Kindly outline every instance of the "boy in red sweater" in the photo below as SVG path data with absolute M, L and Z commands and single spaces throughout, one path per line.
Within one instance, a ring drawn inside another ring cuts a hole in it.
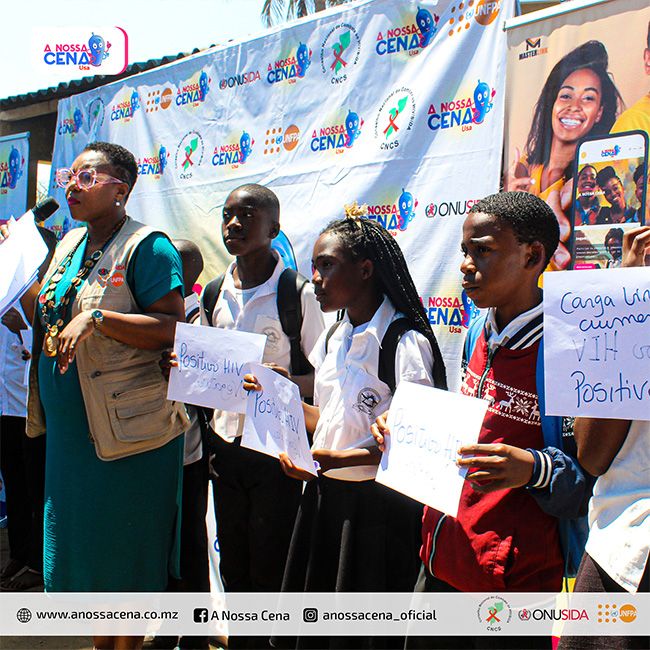
M 538 281 L 559 242 L 559 228 L 553 212 L 543 200 L 524 192 L 507 192 L 486 197 L 472 207 L 463 227 L 462 252 L 463 289 L 478 308 L 489 308 L 466 365 L 461 392 L 490 401 L 477 444 L 461 448 L 459 466 L 469 469 L 456 518 L 427 507 L 424 512 L 421 557 L 423 564 L 417 590 L 437 592 L 560 591 L 564 567 L 558 529 L 558 517 L 575 517 L 586 483 L 577 462 L 560 449 L 545 444 L 536 375 L 542 332 L 542 293 Z M 522 648 L 551 647 L 551 639 L 484 638 L 408 639 L 407 647 L 447 648 L 506 647 Z M 375 438 L 382 447 L 385 421 L 375 424 Z

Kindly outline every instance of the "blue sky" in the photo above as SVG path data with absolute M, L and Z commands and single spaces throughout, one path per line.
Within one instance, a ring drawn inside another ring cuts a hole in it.
M 0 28 L 0 56 L 3 72 L 0 76 L 0 98 L 36 91 L 70 81 L 72 77 L 36 73 L 32 63 L 32 27 L 51 27 L 74 26 L 86 27 L 119 26 L 128 33 L 129 63 L 144 61 L 225 42 L 259 32 L 264 29 L 260 17 L 263 0 L 129 0 L 125 2 L 101 0 L 6 0 L 12 4 Z M 75 79 L 85 76 L 81 72 Z

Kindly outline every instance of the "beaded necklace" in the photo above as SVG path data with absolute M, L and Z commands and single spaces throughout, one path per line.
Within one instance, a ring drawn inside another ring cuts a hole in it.
M 41 317 L 47 331 L 43 347 L 44 354 L 50 358 L 57 354 L 59 340 L 58 336 L 64 324 L 64 318 L 65 312 L 73 297 L 72 295 L 87 277 L 103 255 L 105 248 L 128 219 L 126 214 L 119 222 L 99 249 L 93 253 L 82 265 L 76 276 L 72 279 L 65 292 L 58 302 L 54 301 L 56 287 L 62 278 L 80 246 L 86 241 L 91 242 L 87 231 L 58 267 L 50 279 L 48 285 L 39 298 Z M 54 323 L 51 321 L 58 315 Z

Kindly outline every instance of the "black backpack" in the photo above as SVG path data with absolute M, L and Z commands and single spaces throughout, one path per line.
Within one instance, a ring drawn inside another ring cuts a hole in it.
M 377 375 L 380 380 L 389 386 L 391 393 L 395 393 L 395 358 L 397 346 L 402 337 L 406 332 L 417 329 L 407 317 L 402 317 L 393 321 L 388 327 L 382 339 L 380 349 Z M 444 364 L 438 352 L 433 350 L 434 363 L 433 374 L 434 385 L 439 388 L 447 389 Z M 338 320 L 329 328 L 325 341 L 325 349 L 327 354 L 329 340 L 342 321 Z
M 294 375 L 302 375 L 310 373 L 313 369 L 301 348 L 301 330 L 303 319 L 301 300 L 301 293 L 308 280 L 295 270 L 287 268 L 281 274 L 278 282 L 277 299 L 277 307 L 282 329 L 289 339 L 290 343 L 290 372 Z M 226 275 L 222 274 L 207 284 L 202 295 L 202 303 L 207 316 L 209 325 L 212 326 L 213 313 Z

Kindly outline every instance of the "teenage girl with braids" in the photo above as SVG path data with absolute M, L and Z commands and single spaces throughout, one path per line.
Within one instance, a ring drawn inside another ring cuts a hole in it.
M 392 396 L 388 385 L 378 378 L 378 365 L 381 340 L 391 322 L 405 315 L 413 327 L 398 342 L 395 358 L 395 385 L 403 380 L 446 388 L 445 370 L 440 351 L 400 249 L 392 235 L 376 222 L 360 217 L 357 204 L 345 210 L 355 216 L 331 223 L 318 238 L 313 251 L 313 282 L 317 299 L 323 312 L 346 311 L 335 331 L 323 334 L 309 357 L 315 371 L 314 406 L 304 405 L 307 430 L 313 435 L 312 455 L 321 466 L 318 479 L 295 467 L 285 454 L 280 460 L 285 474 L 307 482 L 294 529 L 282 590 L 292 592 L 357 591 L 361 592 L 412 591 L 418 574 L 422 505 L 374 481 L 381 454 L 373 441 L 371 426 L 375 417 L 389 409 Z M 356 647 L 362 642 L 360 637 L 328 639 L 305 637 L 290 641 L 298 647 Z M 387 638 L 363 639 L 364 647 L 385 647 Z M 249 375 L 246 388 L 260 388 L 255 379 Z M 276 646 L 288 640 L 275 639 Z

